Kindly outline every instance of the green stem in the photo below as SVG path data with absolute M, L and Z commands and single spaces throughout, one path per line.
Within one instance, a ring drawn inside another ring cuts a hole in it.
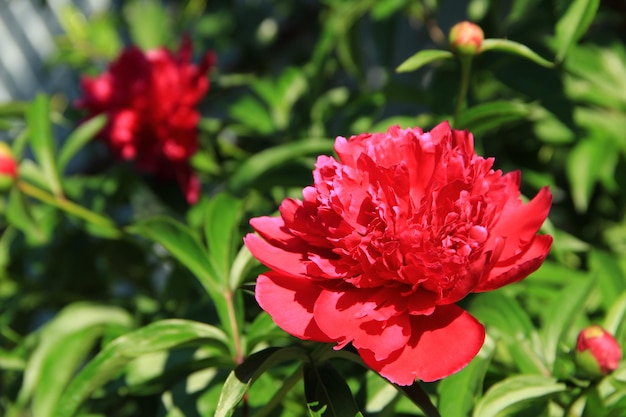
M 243 362 L 244 357 L 241 339 L 239 332 L 239 328 L 234 303 L 234 299 L 233 294 L 230 290 L 226 290 L 223 294 L 226 301 L 227 309 L 228 314 L 229 326 L 232 331 L 233 344 L 234 348 L 234 360 L 237 365 Z
M 453 118 L 453 127 L 458 128 L 459 119 L 462 111 L 465 108 L 471 70 L 472 56 L 470 55 L 459 55 L 459 58 L 461 66 L 461 76 L 458 94 L 455 108 Z
M 286 395 L 295 385 L 303 376 L 302 371 L 302 366 L 299 366 L 283 383 L 281 387 L 273 396 L 267 404 L 252 417 L 265 417 L 271 414 L 274 409 L 280 404 Z
M 103 227 L 114 230 L 117 230 L 117 226 L 109 219 L 82 207 L 63 197 L 57 197 L 49 193 L 26 182 L 21 181 L 17 183 L 17 185 L 20 191 L 24 194 L 51 205 L 82 219 L 94 225 Z

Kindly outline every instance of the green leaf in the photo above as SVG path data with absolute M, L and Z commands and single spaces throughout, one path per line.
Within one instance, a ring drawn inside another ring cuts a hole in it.
M 327 417 L 353 417 L 357 416 L 362 417 L 361 413 L 357 406 L 350 389 L 342 377 L 329 363 L 326 362 L 315 366 L 304 366 L 304 380 L 306 401 L 310 409 L 315 413 L 324 410 L 323 416 Z
M 512 414 L 505 413 L 530 401 L 542 399 L 566 390 L 566 385 L 561 383 L 557 383 L 556 379 L 537 375 L 516 375 L 497 383 L 491 387 L 478 403 L 473 413 L 473 417 L 495 417 Z
M 595 185 L 599 178 L 604 161 L 604 156 L 607 151 L 607 145 L 603 139 L 599 137 L 593 137 L 581 141 L 569 152 L 566 163 L 566 173 L 570 184 L 573 203 L 576 210 L 580 213 L 586 213 Z
M 236 193 L 240 192 L 262 175 L 271 169 L 276 168 L 301 156 L 324 153 L 332 153 L 333 149 L 334 141 L 326 139 L 304 139 L 297 142 L 276 146 L 260 152 L 250 157 L 234 172 L 229 181 L 229 189 Z
M 169 15 L 163 7 L 157 1 L 149 0 L 136 0 L 131 2 L 127 2 L 123 9 L 124 15 L 128 23 L 133 43 L 137 45 L 144 50 L 154 49 L 168 44 L 172 37 L 172 23 Z
M 58 196 L 62 194 L 62 190 L 58 168 L 56 164 L 55 148 L 50 118 L 49 98 L 43 94 L 38 94 L 32 103 L 27 113 L 28 124 L 30 129 L 31 145 L 34 154 L 41 167 L 50 188 L 53 193 Z
M 467 417 L 470 413 L 474 406 L 475 398 L 480 396 L 482 390 L 483 382 L 495 348 L 495 344 L 491 338 L 487 338 L 482 348 L 476 357 L 463 370 L 446 378 L 440 382 L 437 388 L 439 395 L 438 409 L 442 416 L 449 417 Z
M 206 209 L 204 226 L 205 236 L 208 244 L 209 252 L 209 256 L 223 285 L 226 287 L 235 250 L 235 245 L 241 242 L 238 230 L 239 221 L 241 213 L 242 201 L 231 196 L 225 193 L 220 193 L 212 198 Z
M 59 153 L 57 162 L 59 171 L 63 172 L 70 161 L 84 145 L 95 137 L 105 125 L 107 121 L 106 115 L 99 115 L 78 126 L 67 138 Z
M 35 242 L 42 243 L 46 242 L 49 237 L 44 228 L 36 221 L 30 208 L 26 203 L 24 195 L 15 187 L 13 187 L 10 192 L 5 214 L 9 223 L 13 226 L 25 233 L 28 238 Z
M 611 306 L 626 289 L 626 280 L 618 262 L 615 256 L 607 252 L 597 249 L 593 249 L 589 255 L 589 266 L 592 273 L 597 277 L 598 283 L 598 288 L 600 291 L 602 304 L 607 310 Z
M 501 126 L 508 122 L 526 119 L 530 112 L 530 108 L 527 104 L 509 101 L 496 101 L 477 105 L 462 112 L 458 122 L 458 128 L 467 129 L 476 134 L 484 132 L 492 128 Z
M 557 23 L 555 28 L 557 45 L 556 59 L 558 63 L 563 60 L 571 46 L 579 40 L 592 22 L 600 4 L 600 0 L 572 0 L 567 10 Z
M 217 409 L 215 413 L 215 417 L 228 417 L 232 416 L 237 405 L 243 397 L 249 386 L 262 374 L 273 366 L 279 363 L 297 359 L 304 361 L 309 361 L 309 356 L 305 350 L 297 347 L 279 348 L 272 347 L 255 353 L 251 355 L 242 363 L 229 374 L 222 388 L 218 402 Z
M 530 60 L 540 65 L 551 69 L 555 64 L 545 59 L 535 52 L 526 46 L 517 42 L 505 39 L 485 39 L 482 44 L 481 49 L 481 53 L 489 51 L 498 51 L 513 54 Z
M 438 60 L 446 59 L 450 59 L 454 57 L 453 53 L 449 51 L 443 50 L 421 50 L 407 59 L 401 64 L 396 68 L 396 72 L 398 73 L 415 71 L 423 66 Z
M 586 301 L 590 295 L 595 280 L 587 278 L 571 281 L 568 286 L 561 290 L 559 296 L 555 297 L 551 305 L 546 308 L 547 313 L 543 319 L 545 326 L 541 329 L 540 334 L 543 343 L 546 362 L 550 367 L 554 366 L 555 361 L 557 354 L 558 344 L 574 321 L 577 315 L 582 313 Z
M 92 361 L 88 363 L 72 381 L 58 403 L 53 417 L 72 417 L 76 414 L 80 406 L 93 392 L 118 375 L 129 362 L 143 355 L 185 346 L 213 343 L 227 353 L 227 342 L 225 334 L 218 328 L 202 323 L 185 320 L 172 319 L 159 321 L 127 334 L 116 339 L 107 345 Z
M 617 337 L 621 327 L 625 323 L 626 315 L 626 291 L 620 295 L 618 299 L 613 303 L 608 311 L 604 320 L 603 327 L 610 333 Z
M 132 224 L 126 229 L 130 233 L 135 233 L 160 244 L 195 275 L 205 289 L 212 295 L 216 294 L 220 287 L 218 283 L 217 274 L 212 265 L 206 250 L 198 239 L 189 228 L 171 218 L 163 216 L 159 216 Z
M 32 414 L 44 417 L 50 416 L 66 384 L 74 374 L 77 367 L 84 359 L 91 349 L 96 340 L 105 332 L 105 326 L 121 326 L 125 328 L 130 328 L 132 324 L 132 317 L 125 311 L 116 307 L 101 306 L 89 304 L 77 303 L 69 306 L 64 309 L 42 329 L 39 335 L 39 343 L 29 359 L 24 375 L 24 380 L 18 398 L 18 403 L 25 404 L 29 398 L 33 399 Z

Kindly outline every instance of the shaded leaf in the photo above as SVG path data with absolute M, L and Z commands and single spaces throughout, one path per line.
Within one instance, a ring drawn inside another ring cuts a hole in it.
M 324 410 L 323 415 L 330 417 L 362 417 L 350 390 L 343 378 L 329 363 L 326 362 L 315 366 L 305 366 L 304 373 L 305 394 L 307 403 L 310 409 L 314 412 L 318 412 Z
M 227 417 L 232 416 L 237 405 L 243 397 L 248 388 L 260 375 L 273 366 L 279 363 L 297 359 L 308 361 L 309 359 L 307 352 L 303 349 L 295 347 L 285 348 L 278 348 L 272 347 L 255 353 L 251 355 L 242 363 L 230 373 L 223 385 L 218 402 L 215 417 Z

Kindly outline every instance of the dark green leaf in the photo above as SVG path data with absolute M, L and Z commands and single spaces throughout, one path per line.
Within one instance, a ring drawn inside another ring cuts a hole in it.
M 197 345 L 207 343 L 212 343 L 222 347 L 223 352 L 227 352 L 227 342 L 225 334 L 218 328 L 202 323 L 184 320 L 173 319 L 156 322 L 120 337 L 107 345 L 92 361 L 88 363 L 72 381 L 58 403 L 53 417 L 71 417 L 75 415 L 82 403 L 97 389 L 118 375 L 123 368 L 131 361 L 143 355 L 177 348 L 183 346 Z
M 353 417 L 357 416 L 362 417 L 350 390 L 343 378 L 329 363 L 326 362 L 315 366 L 304 366 L 304 379 L 306 400 L 309 407 L 313 412 L 318 412 L 324 410 L 323 416 L 334 417 Z
M 29 129 L 30 129 L 31 145 L 33 151 L 51 190 L 57 196 L 62 194 L 62 190 L 58 168 L 56 164 L 55 147 L 50 118 L 49 98 L 43 94 L 38 94 L 32 103 L 27 114 Z
M 566 390 L 566 385 L 561 383 L 556 383 L 556 379 L 537 375 L 517 375 L 508 378 L 492 386 L 478 403 L 473 413 L 473 417 L 496 417 L 506 415 L 506 411 L 521 405 L 522 403 L 545 398 Z
M 133 224 L 127 228 L 128 232 L 138 234 L 160 244 L 193 273 L 207 291 L 212 295 L 218 291 L 220 287 L 218 283 L 217 275 L 210 261 L 206 250 L 198 239 L 189 228 L 169 217 L 160 216 L 138 222 Z
M 497 101 L 477 105 L 462 112 L 458 122 L 458 128 L 467 129 L 471 131 L 475 134 L 479 134 L 495 127 L 500 127 L 506 123 L 525 119 L 529 115 L 530 109 L 528 105 L 510 101 Z
M 76 154 L 88 141 L 92 140 L 97 133 L 104 127 L 107 121 L 106 115 L 99 115 L 78 126 L 68 137 L 60 151 L 57 162 L 59 171 L 63 172 L 70 161 Z
M 423 66 L 438 60 L 446 59 L 450 59 L 454 57 L 453 53 L 449 51 L 443 50 L 422 50 L 407 59 L 395 69 L 397 73 L 415 71 Z
M 485 39 L 482 44 L 481 49 L 481 53 L 489 51 L 498 51 L 513 54 L 530 60 L 540 65 L 551 69 L 555 64 L 545 59 L 535 52 L 526 46 L 517 42 L 505 39 Z
M 263 151 L 256 154 L 247 159 L 232 175 L 229 182 L 229 188 L 234 192 L 239 192 L 253 182 L 263 174 L 272 169 L 280 166 L 301 156 L 313 154 L 327 153 L 332 153 L 333 149 L 334 141 L 326 139 L 304 139 L 297 142 L 276 146 Z

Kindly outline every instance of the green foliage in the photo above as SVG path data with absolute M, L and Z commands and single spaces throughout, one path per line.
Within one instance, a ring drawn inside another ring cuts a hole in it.
M 487 417 L 491 416 L 616 417 L 626 414 L 626 365 L 600 380 L 588 381 L 575 374 L 572 353 L 579 328 L 597 322 L 626 344 L 626 140 L 626 50 L 622 26 L 626 10 L 620 2 L 514 0 L 510 1 L 352 0 L 233 2 L 134 0 L 120 3 L 97 15 L 86 16 L 74 6 L 63 6 L 57 14 L 63 29 L 50 65 L 62 65 L 78 74 L 97 75 L 131 43 L 145 49 L 179 46 L 184 33 L 193 41 L 195 59 L 212 49 L 219 59 L 209 75 L 212 87 L 200 106 L 199 147 L 191 162 L 203 186 L 200 201 L 192 208 L 184 202 L 176 181 L 137 173 L 130 164 L 112 161 L 97 138 L 108 121 L 104 115 L 83 122 L 83 114 L 69 104 L 77 98 L 68 91 L 48 91 L 28 100 L 0 103 L 0 135 L 19 161 L 19 179 L 0 200 L 0 414 L 10 417 L 131 416 L 336 416 L 389 417 L 396 416 Z M 398 388 L 367 368 L 350 346 L 340 350 L 287 336 L 254 301 L 254 280 L 265 270 L 242 243 L 251 217 L 275 214 L 283 198 L 300 198 L 318 155 L 333 155 L 334 137 L 385 130 L 392 124 L 428 129 L 444 119 L 473 133 L 480 154 L 495 157 L 495 169 L 521 170 L 522 191 L 529 197 L 548 184 L 555 198 L 544 232 L 555 236 L 550 259 L 527 279 L 497 291 L 471 295 L 460 303 L 487 328 L 484 348 L 465 369 L 441 381 Z M 450 51 L 446 40 L 453 16 L 480 24 L 486 35 L 479 54 L 463 62 Z

